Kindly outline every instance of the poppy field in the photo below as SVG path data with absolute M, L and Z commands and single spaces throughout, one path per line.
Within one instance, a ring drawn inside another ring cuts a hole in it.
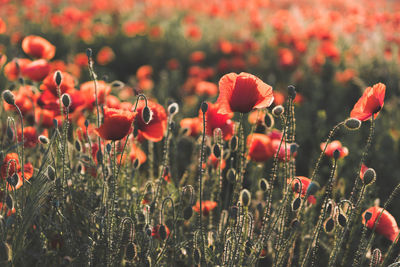
M 400 266 L 400 137 L 400 5 L 397 1 L 345 0 L 272 1 L 264 0 L 114 0 L 0 0 L 0 226 L 0 266 L 372 266 Z

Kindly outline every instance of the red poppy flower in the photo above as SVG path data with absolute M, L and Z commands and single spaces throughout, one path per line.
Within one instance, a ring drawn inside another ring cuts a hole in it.
M 136 73 L 136 76 L 138 80 L 146 79 L 150 79 L 153 72 L 153 68 L 149 65 L 144 65 L 140 67 L 139 67 Z
M 263 162 L 268 160 L 273 157 L 274 154 L 271 145 L 271 139 L 268 135 L 258 133 L 254 133 L 254 134 L 248 136 L 247 139 L 247 146 L 249 147 L 249 151 L 248 156 L 251 160 L 258 162 Z
M 278 52 L 279 56 L 279 62 L 280 66 L 285 67 L 290 67 L 294 65 L 295 64 L 295 60 L 293 52 L 290 49 L 286 48 L 280 48 Z
M 23 115 L 26 115 L 33 112 L 33 106 L 35 102 L 37 97 L 36 96 L 33 92 L 33 90 L 32 86 L 25 85 L 27 86 L 21 86 L 18 91 L 15 95 L 15 102 L 21 111 Z M 4 102 L 3 102 L 5 111 L 6 110 L 15 110 L 15 107 Z
M 41 90 L 46 90 L 50 91 L 53 95 L 58 97 L 57 89 L 57 85 L 55 82 L 54 74 L 55 76 L 55 71 L 47 75 L 47 76 L 43 81 L 40 87 Z M 61 79 L 60 89 L 61 95 L 65 93 L 69 90 L 74 89 L 75 83 L 74 77 L 68 73 L 64 72 L 61 72 L 62 80 Z
M 218 90 L 217 86 L 213 83 L 205 81 L 202 81 L 198 82 L 195 88 L 195 93 L 198 95 L 202 95 L 213 96 L 217 94 Z
M 196 137 L 201 133 L 202 129 L 202 124 L 201 120 L 197 117 L 193 118 L 185 118 L 180 121 L 180 124 L 181 128 L 186 129 L 187 129 L 187 135 L 194 137 Z
M 208 104 L 208 108 L 206 114 L 205 112 L 206 118 L 206 134 L 209 136 L 213 136 L 214 132 L 215 129 L 220 128 L 223 134 L 224 141 L 225 140 L 229 140 L 232 136 L 234 132 L 234 122 L 229 119 L 233 117 L 233 113 L 229 112 L 230 113 L 223 114 L 219 113 L 220 108 L 220 104 L 216 103 L 215 104 L 209 103 Z M 203 119 L 203 112 L 199 110 L 199 117 L 202 123 Z
M 217 208 L 217 202 L 213 201 L 212 201 L 207 200 L 202 202 L 202 211 L 204 216 L 208 216 L 211 210 L 212 211 L 216 206 Z M 200 212 L 200 204 L 198 201 L 194 207 L 193 205 L 193 210 L 198 213 Z
M 24 128 L 24 147 L 33 147 L 37 144 L 38 140 L 38 135 L 36 129 L 33 127 L 29 126 Z M 22 133 L 20 129 L 18 131 L 18 141 L 21 142 L 22 137 Z
M 365 171 L 369 168 L 365 165 L 363 163 L 361 166 L 360 175 L 360 179 L 363 180 Z
M 214 169 L 218 168 L 218 167 L 220 163 L 220 159 L 218 158 L 212 153 L 209 157 L 208 160 L 208 165 L 212 166 Z M 224 160 L 222 160 L 221 169 L 222 171 L 226 166 L 226 161 Z
M 7 28 L 5 22 L 4 23 L 3 19 L 0 18 L 0 34 L 1 34 L 5 33 Z
M 31 63 L 31 60 L 23 58 L 19 58 L 21 59 L 15 59 L 11 61 L 4 66 L 4 73 L 6 77 L 9 81 L 13 81 L 17 80 L 22 72 L 22 68 L 23 70 L 27 64 Z M 17 66 L 18 64 L 18 68 Z
M 97 55 L 96 60 L 97 58 L 97 63 L 100 65 L 106 65 L 112 61 L 115 57 L 115 54 L 111 47 L 107 46 L 106 46 L 102 48 L 101 48 Z
M 10 153 L 8 154 L 7 154 L 0 168 L 1 174 L 2 179 L 6 179 L 6 178 L 11 176 L 15 173 L 17 173 L 19 178 L 18 182 L 15 188 L 16 189 L 20 188 L 23 184 L 22 177 L 22 172 L 17 153 Z M 24 164 L 24 176 L 26 180 L 29 180 L 33 175 L 33 167 L 31 163 L 28 163 Z M 9 190 L 13 189 L 10 184 L 9 186 Z
M 306 195 L 309 184 L 310 186 L 311 181 L 312 180 L 308 178 L 303 176 L 296 176 L 296 178 L 299 178 L 301 181 L 301 192 L 300 191 L 300 183 L 297 179 L 292 182 L 292 188 L 293 192 L 297 193 L 301 193 L 301 195 L 303 197 Z M 287 181 L 290 182 L 290 180 Z
M 220 113 L 226 114 L 232 111 L 235 112 L 247 113 L 256 108 L 260 108 L 258 109 L 269 107 L 272 103 L 274 99 L 273 94 L 272 87 L 265 83 L 255 76 L 251 74 L 242 72 L 241 74 L 231 73 L 227 74 L 222 77 L 219 82 L 219 87 L 220 93 L 217 102 L 221 104 Z
M 145 106 L 145 101 L 139 101 L 137 108 L 136 124 L 138 128 L 139 132 L 139 139 L 143 137 L 148 140 L 154 142 L 158 142 L 162 140 L 167 126 L 167 117 L 165 109 L 159 104 L 148 99 L 148 106 L 152 114 L 150 122 L 147 124 L 143 121 L 142 114 L 143 110 Z
M 132 163 L 133 162 L 137 159 L 138 159 L 140 165 L 146 162 L 147 158 L 146 154 L 135 144 L 133 143 L 131 148 L 130 155 L 129 154 Z
M 358 119 L 362 121 L 367 121 L 374 113 L 374 118 L 376 118 L 382 108 L 384 104 L 384 100 L 386 88 L 385 84 L 379 83 L 371 87 L 366 88 L 366 89 L 361 97 L 354 106 L 350 114 L 350 117 Z
M 279 146 L 280 144 L 281 146 L 278 155 L 278 160 L 283 161 L 285 161 L 285 154 L 286 156 L 286 161 L 290 161 L 290 157 L 294 157 L 298 154 L 296 153 L 292 154 L 290 151 L 290 146 L 291 144 L 286 143 L 286 153 L 285 150 L 285 141 L 283 141 L 281 145 L 281 139 L 274 139 L 271 141 L 271 145 L 274 155 L 278 152 Z
M 30 79 L 34 81 L 42 81 L 49 73 L 51 68 L 48 62 L 44 59 L 41 59 L 33 61 L 22 68 L 22 74 Z
M 161 225 L 157 225 L 153 227 L 152 230 L 151 236 L 154 238 L 162 240 L 161 239 L 161 235 L 160 237 L 159 230 Z M 167 233 L 166 237 L 168 238 L 170 234 L 170 232 L 169 228 L 165 225 L 164 224 L 166 231 L 166 235 Z
M 394 242 L 396 238 L 399 233 L 399 229 L 395 219 L 387 210 L 384 210 L 375 229 L 377 233 L 382 235 L 393 242 Z M 365 224 L 365 219 L 364 217 L 366 212 L 370 212 L 372 215 L 370 220 L 368 220 L 366 227 L 372 230 L 374 227 L 375 223 L 383 209 L 384 208 L 376 207 L 371 207 L 365 211 L 362 215 L 363 220 L 362 223 Z
M 347 147 L 343 147 L 340 141 L 336 140 L 329 143 L 325 151 L 325 155 L 329 157 L 333 157 L 333 154 L 335 150 L 339 150 L 340 154 L 339 158 L 342 158 L 348 155 L 349 152 Z M 320 144 L 321 151 L 322 150 L 325 148 L 326 143 L 324 142 Z
M 134 119 L 136 114 L 134 112 L 126 111 L 118 109 L 114 109 L 106 107 L 104 107 L 104 122 L 100 127 L 95 129 L 99 136 L 106 140 L 119 140 L 126 136 L 129 132 L 132 126 L 133 119 Z
M 22 48 L 25 53 L 31 56 L 36 58 L 40 58 L 49 60 L 53 58 L 55 54 L 55 46 L 53 45 L 45 39 L 39 36 L 30 35 L 30 36 L 25 37 L 23 41 L 22 42 Z
M 89 82 L 82 83 L 80 86 L 80 91 L 86 101 L 86 107 L 89 109 L 93 109 L 95 105 L 96 98 L 95 97 L 95 91 L 94 82 L 92 81 L 87 81 Z M 98 103 L 100 105 L 105 103 L 106 96 L 108 96 L 109 95 L 111 91 L 111 87 L 105 82 L 101 80 L 100 80 L 96 83 L 97 87 L 97 91 Z

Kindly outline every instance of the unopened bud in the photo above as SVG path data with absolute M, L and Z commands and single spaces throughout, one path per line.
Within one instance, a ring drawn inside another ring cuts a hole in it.
M 336 149 L 337 150 L 334 150 L 333 154 L 333 158 L 336 160 L 339 158 L 341 153 L 340 154 L 340 150 Z
M 69 94 L 65 93 L 61 96 L 62 103 L 66 108 L 70 107 L 71 103 L 71 99 Z
M 202 102 L 201 107 L 201 111 L 202 109 L 203 114 L 207 112 L 208 108 L 208 104 L 206 102 Z
M 262 191 L 266 192 L 269 188 L 269 184 L 268 182 L 265 178 L 261 178 L 259 182 L 259 187 Z
M 346 119 L 344 123 L 345 127 L 349 130 L 358 130 L 361 126 L 361 121 L 359 119 L 355 118 L 350 118 Z
M 62 75 L 60 71 L 56 71 L 54 75 L 54 80 L 57 86 L 59 87 L 61 85 L 62 81 Z
M 362 180 L 363 180 L 364 185 L 368 185 L 374 182 L 376 178 L 376 173 L 374 169 L 370 168 L 368 168 L 365 172 Z
M 243 189 L 240 193 L 240 200 L 242 204 L 244 207 L 248 207 L 250 204 L 251 200 L 251 196 L 250 192 L 246 189 Z
M 277 105 L 279 106 L 275 106 L 272 111 L 272 114 L 276 117 L 277 117 L 281 116 L 284 112 L 284 107 L 281 105 Z
M 88 58 L 92 58 L 92 55 L 93 53 L 91 48 L 87 48 L 86 50 L 86 54 Z
M 272 128 L 274 124 L 274 118 L 270 115 L 272 114 L 267 113 L 264 118 L 264 122 L 266 127 L 268 128 Z
M 151 121 L 152 117 L 152 112 L 148 106 L 145 106 L 142 111 L 142 118 L 145 124 L 147 124 Z
M 176 115 L 174 114 L 178 113 L 179 109 L 179 107 L 177 103 L 173 103 L 169 105 L 168 108 L 168 114 L 171 116 Z
M 52 181 L 54 181 L 56 176 L 54 168 L 52 166 L 48 166 L 47 170 L 47 174 L 48 178 Z
M 2 96 L 5 102 L 11 105 L 15 105 L 15 97 L 13 93 L 9 90 L 5 90 L 2 94 Z
M 45 136 L 44 135 L 40 135 L 38 138 L 38 141 L 42 144 L 48 144 L 49 143 L 49 139 Z
M 293 85 L 289 85 L 288 88 L 288 94 L 291 99 L 294 100 L 296 96 L 296 90 L 294 86 Z

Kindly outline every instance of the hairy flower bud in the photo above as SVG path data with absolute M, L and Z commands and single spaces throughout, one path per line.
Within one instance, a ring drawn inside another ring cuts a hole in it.
M 277 105 L 279 106 L 275 106 L 272 110 L 272 114 L 276 117 L 277 117 L 281 116 L 284 112 L 284 107 L 281 105 Z
M 358 130 L 361 126 L 361 121 L 359 119 L 355 118 L 350 118 L 346 119 L 344 123 L 345 127 L 349 130 Z
M 2 94 L 2 96 L 5 102 L 11 105 L 15 105 L 15 97 L 13 93 L 9 90 L 5 90 Z

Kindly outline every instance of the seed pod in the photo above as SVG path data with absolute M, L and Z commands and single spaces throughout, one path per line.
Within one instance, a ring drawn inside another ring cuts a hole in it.
M 126 257 L 126 258 L 128 261 L 132 261 L 137 255 L 137 251 L 136 247 L 134 243 L 131 242 L 127 245 L 125 253 Z
M 11 126 L 9 125 L 11 124 L 8 124 L 6 130 L 7 137 L 10 141 L 14 140 L 14 133 Z
M 200 251 L 197 247 L 195 250 L 194 248 L 193 255 L 193 259 L 195 264 L 198 265 L 200 264 L 201 254 L 200 255 Z
M 62 103 L 65 108 L 69 108 L 71 105 L 71 98 L 69 94 L 65 93 L 61 96 L 61 99 Z
M 340 156 L 340 152 L 337 148 L 336 151 L 335 149 L 333 153 L 333 157 L 336 161 Z
M 38 141 L 42 144 L 48 144 L 49 143 L 49 139 L 45 136 L 44 135 L 40 135 L 38 138 Z
M 337 217 L 338 222 L 340 226 L 345 227 L 347 224 L 347 219 L 345 215 L 340 212 L 339 213 Z
M 145 106 L 142 111 L 142 119 L 145 124 L 149 124 L 152 118 L 152 112 L 148 106 Z
M 207 112 L 208 108 L 208 106 L 207 102 L 202 102 L 201 107 L 201 111 L 202 109 L 203 114 Z
M 376 173 L 374 169 L 372 168 L 368 168 L 365 172 L 363 177 L 363 181 L 364 185 L 368 185 L 374 182 L 376 178 Z
M 9 90 L 5 90 L 2 94 L 2 96 L 5 102 L 11 105 L 15 105 L 15 97 L 13 93 Z
M 261 178 L 259 182 L 259 187 L 262 191 L 266 192 L 269 188 L 269 184 L 268 182 L 265 178 Z
M 250 204 L 251 200 L 251 196 L 250 192 L 246 189 L 243 189 L 240 193 L 240 201 L 244 207 L 248 207 Z
M 13 200 L 10 194 L 7 194 L 5 202 L 8 209 L 11 210 L 13 209 Z
M 237 136 L 233 136 L 230 141 L 229 146 L 231 151 L 233 152 L 237 150 L 238 144 L 238 138 Z
M 324 223 L 324 229 L 326 233 L 331 233 L 333 230 L 335 226 L 335 222 L 332 217 L 328 218 Z
M 346 119 L 344 124 L 347 129 L 350 130 L 357 130 L 359 129 L 361 125 L 361 121 L 359 119 L 355 118 L 349 118 L 347 119 Z
M 48 178 L 52 181 L 54 181 L 56 176 L 54 168 L 52 166 L 48 166 L 47 170 L 47 174 Z
M 279 106 L 275 106 L 272 110 L 272 112 L 273 116 L 277 117 L 281 116 L 284 112 L 284 107 L 281 105 L 277 105 Z
M 366 223 L 371 219 L 372 215 L 372 213 L 371 212 L 367 212 L 364 214 L 364 218 Z
M 266 127 L 268 128 L 272 128 L 274 124 L 274 119 L 271 114 L 267 113 L 264 118 L 264 122 Z
M 221 154 L 221 150 L 219 145 L 218 144 L 214 144 L 213 149 L 213 153 L 216 158 L 220 158 Z
M 167 237 L 167 233 L 166 226 L 163 224 L 161 224 L 158 230 L 159 235 L 162 240 L 165 240 Z
M 183 217 L 185 220 L 189 220 L 192 216 L 193 212 L 193 210 L 191 206 L 186 207 L 183 211 Z
M 173 103 L 169 105 L 167 111 L 168 109 L 168 113 L 171 117 L 172 116 L 179 112 L 179 105 L 177 103 Z
M 296 94 L 296 90 L 294 86 L 293 85 L 289 85 L 288 88 L 288 93 L 289 97 L 293 100 L 295 99 L 297 92 Z
M 54 75 L 54 80 L 57 86 L 59 87 L 61 85 L 62 81 L 62 76 L 61 72 L 57 70 Z
M 230 168 L 227 173 L 226 176 L 228 181 L 232 183 L 234 183 L 236 180 L 236 173 L 235 169 L 231 168 Z
M 301 203 L 301 199 L 302 198 L 298 197 L 292 202 L 292 211 L 297 211 L 300 207 Z

